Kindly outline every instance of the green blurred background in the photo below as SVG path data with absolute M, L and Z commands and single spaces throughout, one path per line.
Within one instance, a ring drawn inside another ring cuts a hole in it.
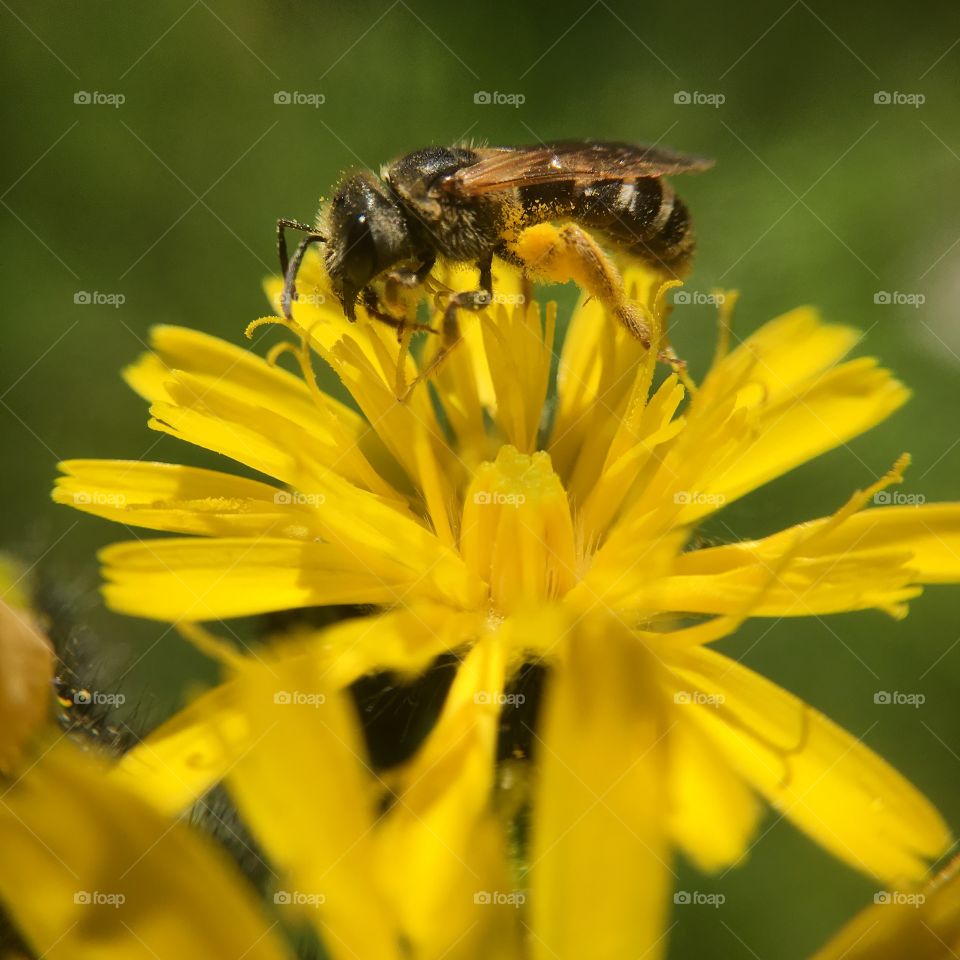
M 937 501 L 959 495 L 960 211 L 960 15 L 953 5 L 785 3 L 557 4 L 355 3 L 159 0 L 147 6 L 104 0 L 40 5 L 0 0 L 4 108 L 0 224 L 6 321 L 0 350 L 1 548 L 17 553 L 67 592 L 77 621 L 114 644 L 116 669 L 144 714 L 163 716 L 187 678 L 210 674 L 169 629 L 110 615 L 99 603 L 94 550 L 126 532 L 49 503 L 56 460 L 83 455 L 216 463 L 146 429 L 144 405 L 123 386 L 118 370 L 142 350 L 151 324 L 183 322 L 240 342 L 245 323 L 266 311 L 259 284 L 275 264 L 273 224 L 278 215 L 309 219 L 341 170 L 378 164 L 411 148 L 469 137 L 507 145 L 568 136 L 655 141 L 717 158 L 715 171 L 677 183 L 699 224 L 700 252 L 688 289 L 739 288 L 738 336 L 797 303 L 815 302 L 828 317 L 865 330 L 864 351 L 881 357 L 917 392 L 909 406 L 884 425 L 728 509 L 709 532 L 720 537 L 760 535 L 832 508 L 884 471 L 903 449 L 915 457 L 903 490 Z M 904 770 L 960 829 L 960 624 L 956 591 L 930 588 L 902 624 L 875 613 L 753 624 L 725 648 L 822 709 Z M 679 888 L 725 894 L 723 907 L 677 906 L 671 940 L 674 957 L 801 958 L 874 894 L 875 886 L 833 861 L 771 814 L 746 863 L 720 877 L 703 877 L 682 866 Z M 714 322 L 710 306 L 688 306 L 674 313 L 674 343 L 699 373 L 712 349 Z M 922 708 L 874 705 L 877 690 L 925 694 Z M 474 103 L 478 90 L 523 95 L 521 106 Z M 322 106 L 274 103 L 280 91 L 325 97 Z M 79 292 L 124 298 L 122 305 L 74 303 Z M 74 103 L 80 91 L 95 101 L 123 96 L 123 104 Z

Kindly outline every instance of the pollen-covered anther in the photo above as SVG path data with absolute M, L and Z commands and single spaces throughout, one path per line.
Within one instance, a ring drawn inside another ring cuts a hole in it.
M 501 448 L 495 461 L 482 463 L 476 471 L 465 498 L 461 531 L 461 553 L 470 568 L 489 584 L 492 604 L 500 612 L 509 613 L 528 605 L 563 596 L 574 585 L 576 569 L 575 538 L 567 495 L 547 453 L 523 454 L 510 445 Z

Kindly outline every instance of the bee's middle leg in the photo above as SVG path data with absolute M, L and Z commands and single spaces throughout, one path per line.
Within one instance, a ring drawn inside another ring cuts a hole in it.
M 434 375 L 462 341 L 462 334 L 457 315 L 459 309 L 478 311 L 483 309 L 489 304 L 490 296 L 484 289 L 453 294 L 449 299 L 445 309 L 440 331 L 442 340 L 439 350 L 397 399 L 405 404 L 419 384 Z

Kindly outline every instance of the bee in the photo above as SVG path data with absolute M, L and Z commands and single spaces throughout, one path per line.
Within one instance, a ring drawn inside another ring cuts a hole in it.
M 297 273 L 309 246 L 322 243 L 325 268 L 346 317 L 353 322 L 359 302 L 372 317 L 395 326 L 401 334 L 412 325 L 386 310 L 376 287 L 383 280 L 411 287 L 425 283 L 439 257 L 454 264 L 472 264 L 479 269 L 479 289 L 451 295 L 443 319 L 444 346 L 433 361 L 434 370 L 459 340 L 456 309 L 480 310 L 492 301 L 492 264 L 495 257 L 535 275 L 537 266 L 522 259 L 513 245 L 524 229 L 547 222 L 566 221 L 559 241 L 582 262 L 589 292 L 607 303 L 632 334 L 649 347 L 649 332 L 638 311 L 627 302 L 618 272 L 592 236 L 597 235 L 618 252 L 653 265 L 668 276 L 682 276 L 687 272 L 696 242 L 689 211 L 663 176 L 709 169 L 712 161 L 653 146 L 616 142 L 573 140 L 523 147 L 433 146 L 414 151 L 384 166 L 378 176 L 367 170 L 344 177 L 313 225 L 289 219 L 277 220 L 278 250 L 284 285 L 281 301 L 284 314 L 290 320 Z M 304 233 L 292 256 L 288 256 L 285 232 L 288 228 Z

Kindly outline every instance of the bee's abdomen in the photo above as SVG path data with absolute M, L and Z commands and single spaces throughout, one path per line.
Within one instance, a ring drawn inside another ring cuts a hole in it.
M 519 191 L 526 226 L 556 219 L 570 219 L 609 238 L 624 252 L 668 269 L 682 269 L 694 247 L 694 236 L 687 208 L 664 179 L 644 178 L 633 181 L 599 181 L 589 184 L 570 181 L 525 187 Z

